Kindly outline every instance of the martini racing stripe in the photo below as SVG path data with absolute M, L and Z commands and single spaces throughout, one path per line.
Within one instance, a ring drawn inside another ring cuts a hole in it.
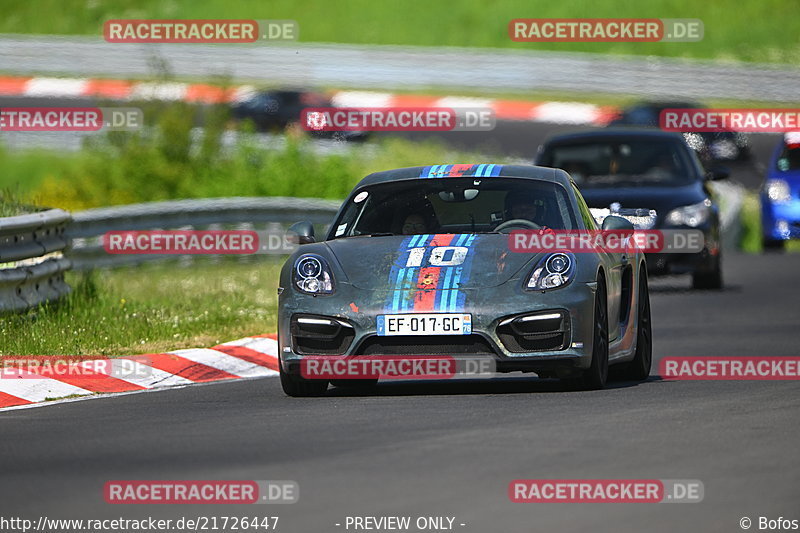
M 499 176 L 502 170 L 503 166 L 498 164 L 481 164 L 477 165 L 463 164 L 449 165 L 435 165 L 423 167 L 419 177 L 424 178 L 459 177 L 494 177 Z
M 402 241 L 397 259 L 391 269 L 389 279 L 390 292 L 385 307 L 385 311 L 394 313 L 405 310 L 407 295 L 411 288 L 412 280 L 416 279 L 416 272 L 419 267 L 408 267 L 410 254 L 412 249 L 420 247 L 424 247 L 431 235 L 424 235 L 419 235 L 409 236 Z
M 437 299 L 436 311 L 441 312 L 449 312 L 464 311 L 466 295 L 460 288 L 461 284 L 468 281 L 470 275 L 472 262 L 474 257 L 472 246 L 477 235 L 471 234 L 463 234 L 458 237 L 452 246 L 467 247 L 467 253 L 464 261 L 461 265 L 446 267 L 445 280 L 439 293 Z
M 413 308 L 414 312 L 433 311 L 435 308 L 437 296 L 444 286 L 442 276 L 443 267 L 428 265 L 420 269 L 417 279 L 416 287 L 417 291 L 414 297 L 414 304 Z M 458 236 L 451 234 L 436 234 L 430 243 L 429 247 L 450 246 L 453 241 Z
M 384 309 L 388 313 L 417 312 L 457 312 L 464 310 L 466 294 L 460 290 L 461 284 L 469 280 L 473 258 L 472 246 L 476 238 L 475 234 L 438 234 L 410 236 L 402 241 L 398 258 L 391 269 L 389 283 L 390 290 Z M 451 247 L 467 248 L 463 263 L 456 265 L 439 266 L 429 264 L 431 248 Z M 426 266 L 408 266 L 413 249 L 426 248 L 421 260 Z

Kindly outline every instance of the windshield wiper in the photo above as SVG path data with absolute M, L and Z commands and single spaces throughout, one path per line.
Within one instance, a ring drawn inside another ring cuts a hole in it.
M 373 233 L 361 235 L 359 236 L 372 237 L 393 236 L 395 235 L 394 233 L 386 232 L 376 232 L 378 233 Z

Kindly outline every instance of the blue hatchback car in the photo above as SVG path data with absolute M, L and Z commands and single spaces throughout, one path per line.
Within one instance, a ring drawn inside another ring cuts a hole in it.
M 786 133 L 780 144 L 776 148 L 770 162 L 766 178 L 760 194 L 761 200 L 763 243 L 765 249 L 782 249 L 788 239 L 800 238 L 800 132 Z

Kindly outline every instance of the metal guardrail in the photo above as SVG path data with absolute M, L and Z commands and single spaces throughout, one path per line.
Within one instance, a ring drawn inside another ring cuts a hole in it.
M 65 258 L 62 253 L 69 244 L 65 231 L 71 219 L 70 214 L 60 209 L 51 209 L 29 214 L 0 218 L 0 312 L 13 312 L 25 310 L 45 302 L 56 300 L 71 291 L 64 279 L 64 274 L 71 266 L 69 259 Z
M 270 197 L 232 197 L 228 198 L 192 199 L 127 205 L 115 207 L 100 208 L 74 213 L 72 222 L 66 236 L 73 242 L 68 254 L 75 270 L 84 270 L 132 265 L 175 257 L 174 255 L 108 254 L 103 247 L 102 235 L 110 231 L 122 231 L 194 229 L 231 229 L 266 230 L 272 232 L 284 231 L 286 225 L 303 220 L 309 221 L 316 225 L 320 233 L 326 231 L 340 205 L 338 201 L 304 198 Z M 194 256 L 181 256 L 182 261 L 192 261 Z M 242 256 L 245 261 L 253 256 Z
M 133 265 L 176 257 L 171 255 L 108 254 L 103 247 L 102 236 L 108 231 L 121 231 L 187 229 L 262 229 L 272 232 L 284 231 L 287 225 L 302 220 L 313 222 L 320 235 L 324 233 L 340 206 L 340 202 L 320 199 L 284 197 L 233 197 L 229 198 L 193 199 L 135 204 L 86 210 L 72 215 L 59 209 L 0 219 L 0 311 L 20 311 L 63 296 L 70 290 L 64 279 L 64 272 L 70 269 L 85 270 Z M 739 231 L 738 223 L 743 188 L 735 183 L 714 182 L 713 186 L 721 204 L 721 220 L 726 247 L 734 247 Z M 182 262 L 193 262 L 194 255 L 180 256 Z M 251 260 L 253 256 L 244 255 L 241 260 Z
M 226 75 L 232 78 L 301 86 L 357 87 L 363 89 L 416 89 L 461 87 L 482 90 L 557 90 L 635 95 L 670 98 L 720 98 L 796 102 L 800 71 L 788 65 L 750 64 L 727 65 L 712 61 L 510 49 L 293 43 L 261 45 L 233 45 L 161 43 L 144 46 L 131 44 L 108 44 L 99 37 L 65 37 L 41 35 L 2 35 L 0 39 L 0 71 L 75 76 L 108 76 L 141 77 L 153 74 L 153 64 L 160 64 L 175 76 L 192 78 Z M 43 86 L 39 90 L 40 96 L 59 96 L 52 91 Z

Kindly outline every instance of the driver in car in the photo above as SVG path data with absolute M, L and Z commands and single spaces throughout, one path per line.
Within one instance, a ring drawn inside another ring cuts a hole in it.
M 536 223 L 536 219 L 538 212 L 538 205 L 534 202 L 521 197 L 516 197 L 511 199 L 509 207 L 510 219 L 524 219 Z
M 425 218 L 420 213 L 410 213 L 405 219 L 401 230 L 403 235 L 416 235 L 428 233 L 427 223 L 426 225 Z
M 545 207 L 541 200 L 532 198 L 527 195 L 510 192 L 506 198 L 505 207 L 505 218 L 506 222 L 513 220 L 527 221 L 533 223 L 537 229 L 547 227 L 544 223 L 544 213 Z

